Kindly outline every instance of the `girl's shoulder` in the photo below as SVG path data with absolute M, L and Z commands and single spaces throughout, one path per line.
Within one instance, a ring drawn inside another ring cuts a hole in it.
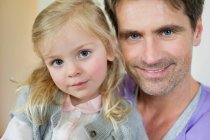
M 14 111 L 10 113 L 10 117 L 12 118 L 16 115 L 21 113 L 19 112 L 22 112 L 25 105 L 27 101 L 27 98 L 30 92 L 30 87 L 28 85 L 24 85 L 24 86 L 19 87 L 16 91 L 18 95 L 18 97 L 16 101 L 15 111 L 14 109 Z
M 12 125 L 19 123 L 20 121 L 22 125 L 23 123 L 23 126 L 19 125 L 18 126 L 22 128 L 24 129 L 22 130 L 27 130 L 24 128 L 28 127 L 32 127 L 31 124 L 31 119 L 27 116 L 25 111 L 24 108 L 27 101 L 27 96 L 29 95 L 30 91 L 30 87 L 26 85 L 19 87 L 16 91 L 18 95 L 18 97 L 16 101 L 16 105 L 14 110 L 10 113 L 10 120 L 9 125 Z M 16 131 L 21 133 L 23 133 L 18 130 Z M 12 127 L 16 128 L 13 126 L 12 126 Z
M 16 104 L 16 108 L 18 108 L 22 106 L 26 103 L 28 95 L 30 94 L 30 86 L 26 85 L 20 87 L 16 90 L 18 94 L 18 96 Z
M 33 129 L 33 138 L 38 139 L 40 139 L 40 137 L 47 136 L 51 136 L 51 132 L 50 131 L 51 127 L 56 125 L 57 124 L 60 117 L 61 106 L 59 105 L 49 105 L 48 108 L 50 111 L 49 118 L 42 124 L 38 124 L 36 121 L 32 120 L 32 117 L 28 111 L 27 105 L 28 97 L 31 95 L 32 91 L 31 87 L 27 85 L 23 86 L 21 86 L 17 91 L 19 96 L 18 96 L 16 104 L 15 111 L 11 113 L 11 118 L 16 118 L 23 122 Z M 38 114 L 36 115 L 39 115 L 39 113 L 37 112 Z M 44 133 L 45 131 L 46 133 L 46 134 Z
M 132 107 L 131 110 L 124 119 L 120 125 L 119 123 L 119 127 L 123 135 L 123 137 L 131 139 L 140 140 L 138 139 L 144 140 L 148 140 L 146 132 L 144 127 L 143 122 L 141 115 L 136 108 L 137 107 Z
M 33 121 L 31 119 L 30 113 L 26 112 L 28 111 L 28 107 L 27 103 L 30 95 L 31 95 L 32 91 L 32 87 L 31 87 L 28 85 L 24 85 L 17 89 L 18 97 L 16 102 L 15 111 L 14 111 L 10 113 L 10 117 L 13 118 L 15 116 L 16 116 L 21 119 L 28 120 L 29 122 Z M 49 104 L 48 107 L 49 111 L 50 109 L 50 114 L 48 115 L 53 116 L 57 116 L 54 114 L 59 114 L 59 112 L 61 108 L 61 106 L 59 105 Z

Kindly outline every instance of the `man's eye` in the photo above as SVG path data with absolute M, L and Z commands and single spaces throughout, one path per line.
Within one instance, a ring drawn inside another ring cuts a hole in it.
M 170 29 L 163 31 L 162 34 L 164 36 L 169 36 L 173 34 L 173 31 Z
M 79 56 L 80 58 L 84 58 L 89 56 L 90 52 L 91 51 L 86 50 L 82 50 L 81 52 L 80 50 Z
M 55 59 L 57 60 L 52 61 L 52 65 L 59 66 L 63 64 L 63 60 L 59 59 Z

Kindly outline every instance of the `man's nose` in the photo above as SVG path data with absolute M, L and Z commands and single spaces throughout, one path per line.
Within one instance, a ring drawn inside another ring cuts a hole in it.
M 156 39 L 152 37 L 149 37 L 145 38 L 145 39 L 143 43 L 143 46 L 141 48 L 142 50 L 141 51 L 143 52 L 141 58 L 143 59 L 141 60 L 148 64 L 154 64 L 159 60 L 161 59 L 161 49 L 160 42 Z

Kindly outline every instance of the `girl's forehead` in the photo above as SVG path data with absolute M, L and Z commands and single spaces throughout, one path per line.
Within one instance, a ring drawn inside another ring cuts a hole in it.
M 54 29 L 47 33 L 46 36 L 44 36 L 40 43 L 39 47 L 40 51 L 47 53 L 54 47 L 64 46 L 68 44 L 72 46 L 80 46 L 83 44 L 87 44 L 91 42 L 100 42 L 100 44 L 101 44 L 105 43 L 102 41 L 104 41 L 102 37 L 98 35 L 97 34 L 94 28 L 90 27 L 90 25 L 86 25 L 85 23 L 79 23 L 81 22 L 73 19 L 75 18 L 69 18 L 66 22 L 61 25 L 57 27 L 54 27 Z
M 77 26 L 75 26 L 71 24 L 66 24 L 66 25 L 59 29 L 60 30 L 52 34 L 47 35 L 39 44 L 39 48 L 41 52 L 47 53 L 51 51 L 54 48 L 58 48 L 62 46 L 70 46 L 73 48 L 79 46 L 84 46 L 87 44 L 103 44 L 102 40 L 91 32 L 90 30 L 84 30 Z

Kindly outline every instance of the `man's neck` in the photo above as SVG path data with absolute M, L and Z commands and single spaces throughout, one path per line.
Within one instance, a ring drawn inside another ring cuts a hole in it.
M 159 140 L 163 138 L 163 137 L 173 125 L 178 118 L 186 108 L 192 100 L 198 91 L 199 87 L 199 84 L 193 80 L 187 84 L 189 85 L 183 84 L 185 85 L 184 87 L 181 83 L 180 86 L 175 88 L 170 94 L 163 96 L 153 96 L 146 94 L 142 92 L 139 96 L 137 106 L 138 110 L 141 112 L 147 133 L 150 140 Z

